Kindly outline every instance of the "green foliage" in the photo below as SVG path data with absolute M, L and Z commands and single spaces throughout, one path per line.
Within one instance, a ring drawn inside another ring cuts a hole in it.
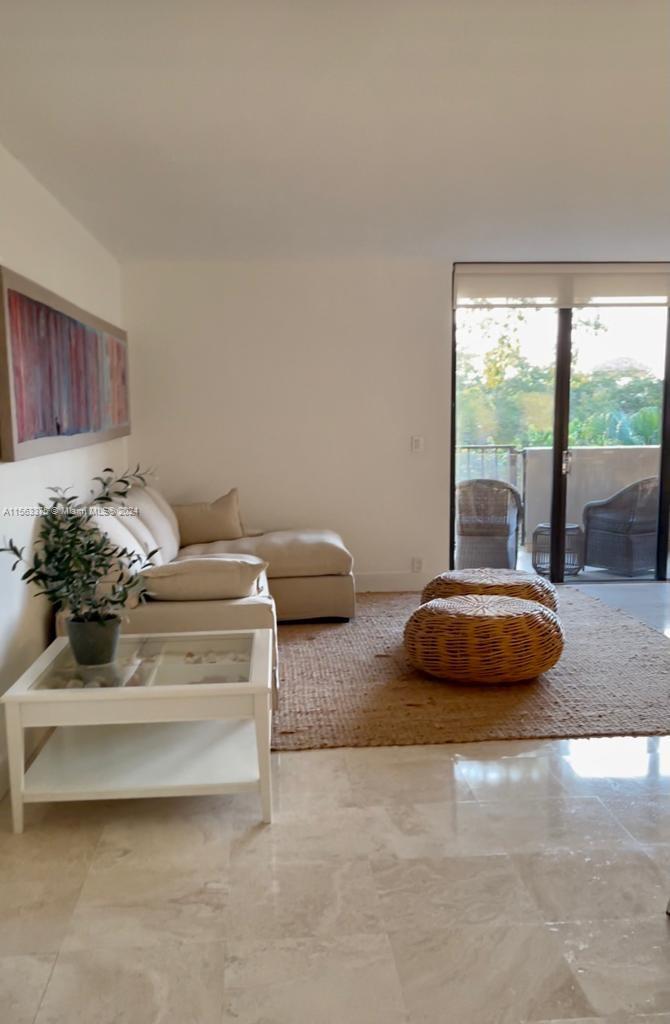
M 457 353 L 457 445 L 478 445 L 551 446 L 553 433 L 554 387 L 554 365 L 540 366 L 532 364 L 522 353 L 518 333 L 525 320 L 525 311 L 517 309 L 483 317 L 462 329 L 489 337 L 491 341 L 479 367 L 472 355 L 463 349 Z M 570 444 L 593 446 L 628 445 L 654 445 L 660 443 L 662 382 L 643 366 L 632 360 L 617 360 L 585 373 L 576 368 L 578 352 L 574 350 L 570 400 Z M 597 334 L 607 330 L 598 315 L 576 314 L 574 324 L 582 331 Z
M 661 405 L 643 407 L 630 417 L 630 426 L 633 433 L 634 443 L 646 445 L 659 445 L 661 440 Z
M 52 495 L 48 503 L 39 505 L 41 516 L 38 538 L 31 557 L 25 558 L 25 548 L 20 548 L 11 540 L 0 551 L 14 556 L 12 571 L 25 567 L 21 580 L 36 586 L 38 594 L 44 595 L 57 611 L 64 608 L 74 620 L 102 622 L 116 615 L 133 593 L 141 598 L 146 594 L 141 575 L 131 570 L 146 567 L 158 549 L 150 552 L 145 559 L 125 548 L 113 545 L 107 537 L 97 529 L 92 521 L 96 508 L 123 501 L 133 485 L 146 486 L 146 475 L 138 467 L 117 477 L 111 468 L 104 469 L 101 476 L 93 478 L 100 487 L 88 503 L 80 504 L 78 497 L 59 487 L 48 488 Z

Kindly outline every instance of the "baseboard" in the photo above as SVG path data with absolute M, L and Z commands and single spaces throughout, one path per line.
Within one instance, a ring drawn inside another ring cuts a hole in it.
M 377 573 L 355 573 L 356 592 L 396 592 L 400 591 L 413 592 L 420 592 L 432 576 L 423 573 L 401 572 L 381 572 Z

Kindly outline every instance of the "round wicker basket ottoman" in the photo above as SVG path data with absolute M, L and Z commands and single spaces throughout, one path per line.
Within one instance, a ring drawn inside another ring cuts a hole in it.
M 448 598 L 470 594 L 501 595 L 536 601 L 555 612 L 558 606 L 556 589 L 550 581 L 532 572 L 506 569 L 474 568 L 473 569 L 455 570 L 442 573 L 429 582 L 423 590 L 422 603 L 438 598 Z
M 408 620 L 404 633 L 405 651 L 413 666 L 431 675 L 461 683 L 500 684 L 519 682 L 533 679 L 553 666 L 560 658 L 564 643 L 563 629 L 555 613 L 539 603 L 496 595 L 468 595 L 446 599 L 434 599 L 420 606 Z

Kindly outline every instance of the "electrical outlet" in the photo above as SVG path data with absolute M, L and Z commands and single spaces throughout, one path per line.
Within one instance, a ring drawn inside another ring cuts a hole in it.
M 410 450 L 412 454 L 421 453 L 424 451 L 425 445 L 424 437 L 421 435 L 412 435 L 410 438 Z
M 423 568 L 423 558 L 414 556 L 411 560 L 411 569 L 412 573 L 420 573 Z

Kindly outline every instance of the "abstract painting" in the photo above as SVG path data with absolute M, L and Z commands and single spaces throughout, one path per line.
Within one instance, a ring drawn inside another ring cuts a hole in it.
M 97 442 L 129 433 L 128 354 L 126 333 L 2 268 L 3 332 L 0 372 L 2 370 L 0 455 L 3 461 L 19 459 Z

